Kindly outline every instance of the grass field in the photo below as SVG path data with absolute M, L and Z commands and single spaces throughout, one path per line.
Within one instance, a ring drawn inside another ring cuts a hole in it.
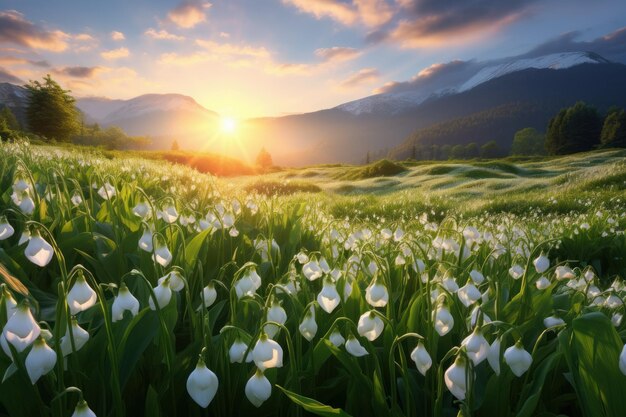
M 473 416 L 621 416 L 626 395 L 626 325 L 623 321 L 626 266 L 626 150 L 606 150 L 558 158 L 417 163 L 381 161 L 365 166 L 316 166 L 251 176 L 214 177 L 183 166 L 126 155 L 122 158 L 82 149 L 32 146 L 21 144 L 0 144 L 0 327 L 0 376 L 0 416 L 65 416 L 91 409 L 99 416 L 172 415 Z

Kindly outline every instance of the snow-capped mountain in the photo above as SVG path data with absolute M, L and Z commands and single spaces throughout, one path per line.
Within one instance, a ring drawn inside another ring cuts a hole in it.
M 564 69 L 583 64 L 591 64 L 608 63 L 611 62 L 592 52 L 564 52 L 529 58 L 517 59 L 510 61 L 495 63 L 485 63 L 468 66 L 466 71 L 460 75 L 456 73 L 446 79 L 438 78 L 424 81 L 414 88 L 409 88 L 403 91 L 379 94 L 339 105 L 336 109 L 345 111 L 357 116 L 362 115 L 381 114 L 396 115 L 407 111 L 418 106 L 427 100 L 470 90 L 478 85 L 507 74 L 532 68 L 539 69 Z

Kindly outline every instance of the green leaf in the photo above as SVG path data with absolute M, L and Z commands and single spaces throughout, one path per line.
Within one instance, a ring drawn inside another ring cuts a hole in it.
M 278 385 L 276 385 L 291 401 L 300 406 L 306 411 L 319 416 L 325 416 L 334 417 L 338 416 L 347 417 L 351 417 L 351 415 L 340 409 L 323 404 L 316 400 L 292 392 Z

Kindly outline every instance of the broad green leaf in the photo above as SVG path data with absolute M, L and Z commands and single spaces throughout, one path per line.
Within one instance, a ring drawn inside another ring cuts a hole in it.
M 292 392 L 278 385 L 276 385 L 291 401 L 300 406 L 305 410 L 316 415 L 326 417 L 334 417 L 338 416 L 343 417 L 351 417 L 351 415 L 340 409 L 331 407 L 313 399 Z

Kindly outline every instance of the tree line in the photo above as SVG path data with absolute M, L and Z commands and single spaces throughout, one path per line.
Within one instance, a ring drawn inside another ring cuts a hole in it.
M 64 142 L 82 145 L 99 146 L 109 149 L 143 149 L 151 143 L 150 138 L 128 136 L 121 128 L 114 126 L 103 129 L 97 123 L 91 124 L 85 124 L 83 115 L 75 105 L 75 99 L 70 95 L 70 91 L 64 89 L 48 75 L 41 81 L 31 81 L 23 86 L 29 91 L 25 109 L 25 126 L 22 126 L 8 106 L 3 107 L 0 113 L 0 139 L 5 140 L 25 136 L 35 140 L 41 140 L 45 142 Z

